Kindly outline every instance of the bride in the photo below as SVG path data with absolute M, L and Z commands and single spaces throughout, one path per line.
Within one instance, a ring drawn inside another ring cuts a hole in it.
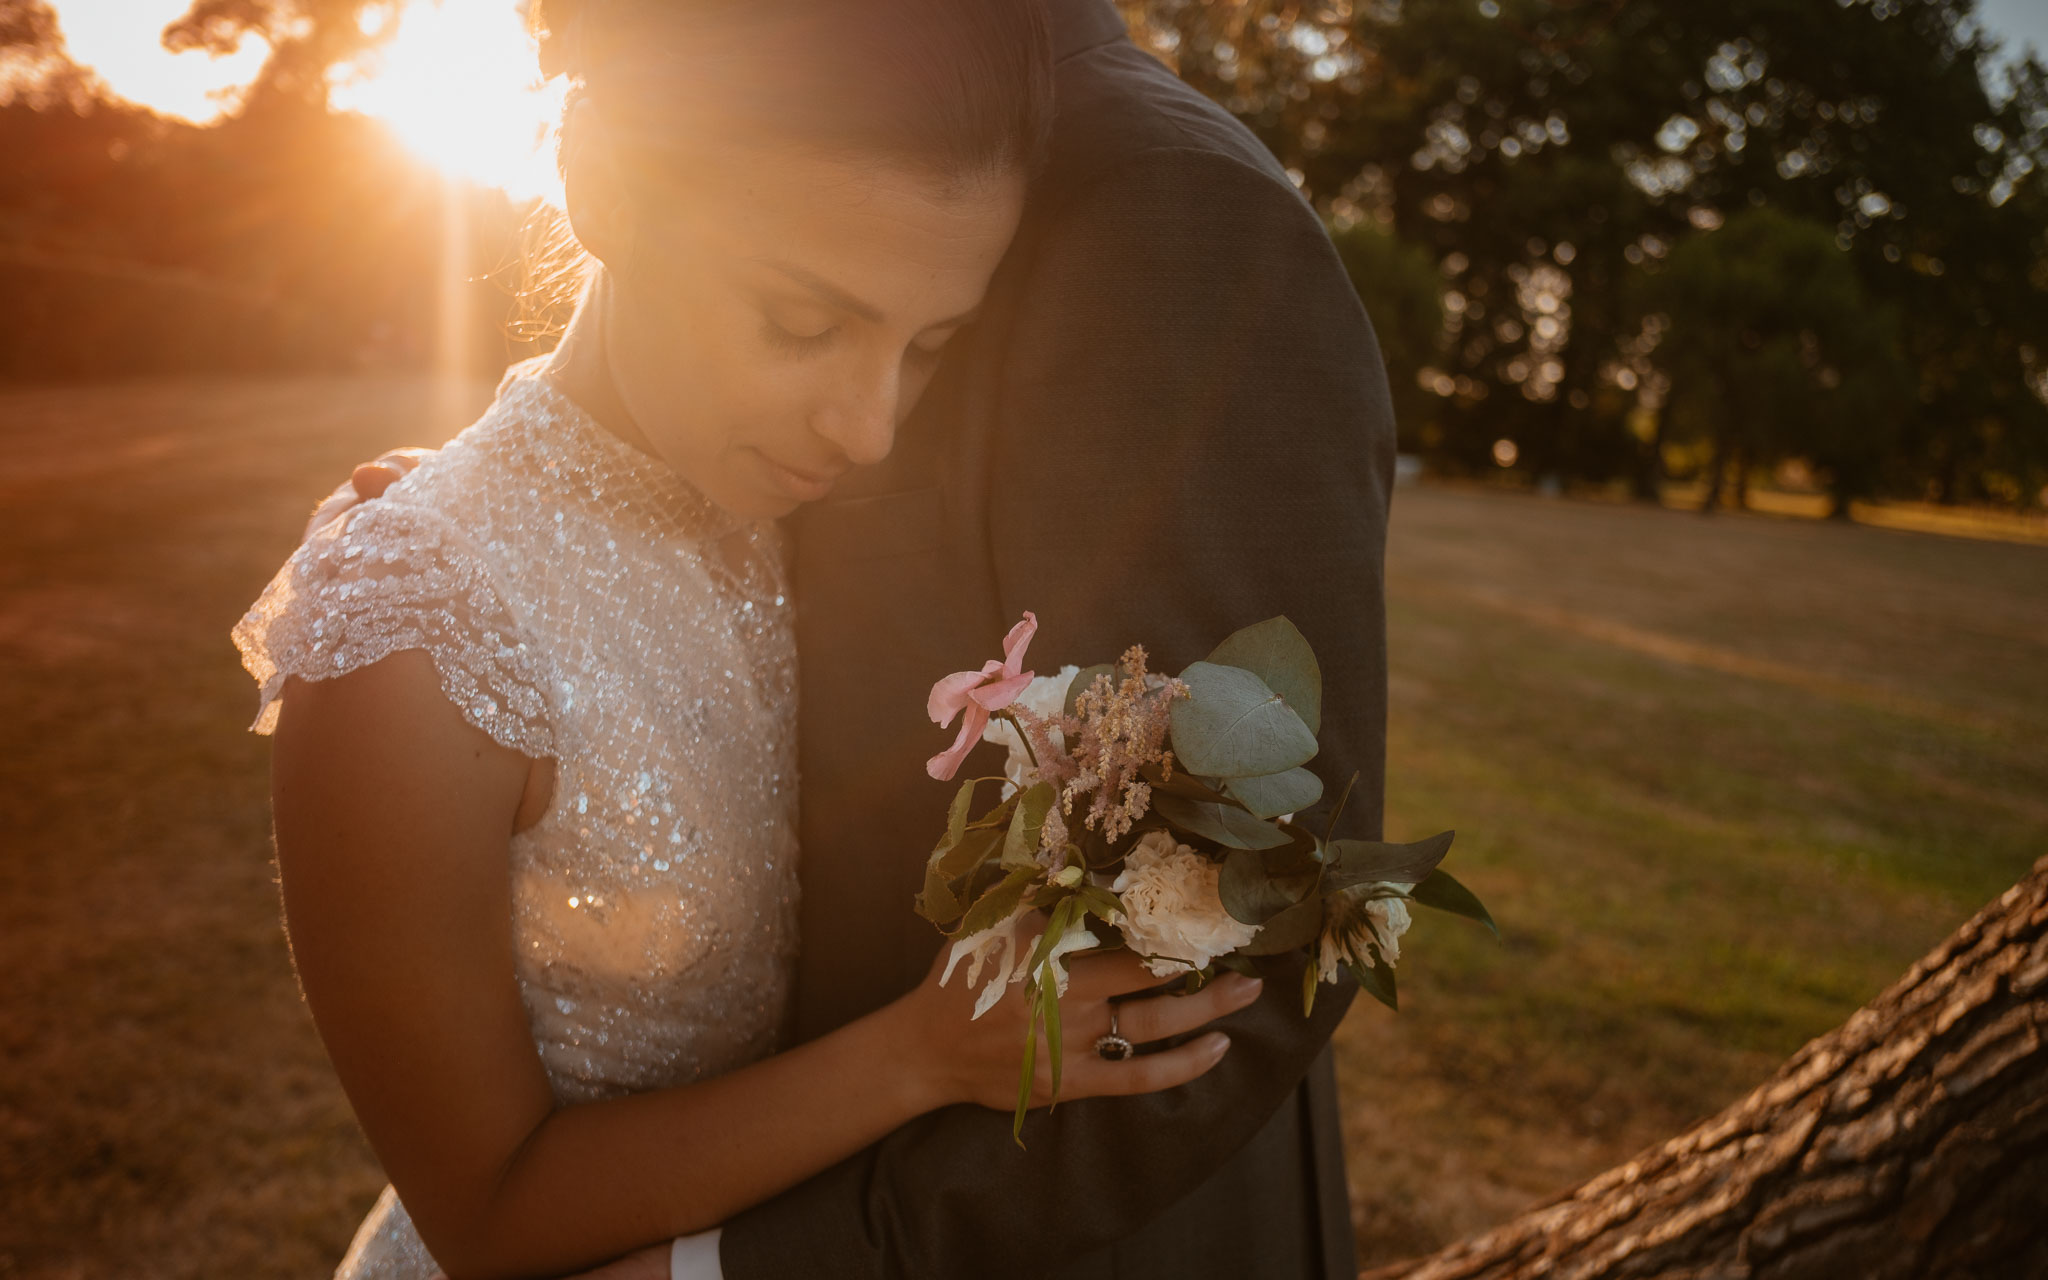
M 562 149 L 571 226 L 596 265 L 557 353 L 511 374 L 487 414 L 385 496 L 320 529 L 283 568 L 234 633 L 262 695 L 257 731 L 275 733 L 273 808 L 286 919 L 299 980 L 343 1087 L 391 1183 L 340 1268 L 348 1279 L 568 1273 L 714 1227 L 939 1106 L 1011 1106 L 1027 1007 L 1016 997 L 976 1022 L 965 994 L 935 981 L 826 1037 L 777 1054 L 795 939 L 794 610 L 774 521 L 884 454 L 950 336 L 969 322 L 1014 229 L 1050 111 L 1048 36 L 1034 0 L 587 0 L 534 3 L 545 69 L 573 78 Z M 1208 1071 L 1227 1046 L 1216 1032 L 1124 1063 L 1067 1044 L 1063 1094 L 1073 1098 L 1167 1089 Z M 1192 997 L 1121 1006 L 1134 1039 L 1179 1037 L 1251 1001 L 1252 984 L 1221 982 Z M 1078 1024 L 1153 981 L 1126 956 L 1077 957 L 1066 1017 Z

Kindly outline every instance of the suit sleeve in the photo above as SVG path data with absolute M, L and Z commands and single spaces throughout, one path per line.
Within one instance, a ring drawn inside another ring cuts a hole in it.
M 1394 432 L 1384 373 L 1370 326 L 1317 219 L 1297 194 L 1261 171 L 1214 153 L 1164 150 L 1116 172 L 1040 223 L 1026 300 L 1006 336 L 1003 420 L 986 454 L 990 545 L 1005 615 L 1039 612 L 1041 662 L 1096 660 L 1142 640 L 1161 670 L 1179 670 L 1236 628 L 1284 612 L 1308 635 L 1325 668 L 1322 753 L 1314 763 L 1332 793 L 1358 774 L 1344 828 L 1377 836 L 1383 775 L 1385 661 L 1382 565 Z M 1323 988 L 1312 1018 L 1301 1015 L 1298 959 L 1269 961 L 1265 996 L 1224 1023 L 1233 1045 L 1217 1069 L 1181 1088 L 1135 1098 L 1078 1100 L 1032 1116 L 1019 1151 L 1005 1113 L 960 1106 L 925 1116 L 839 1166 L 726 1224 L 721 1255 L 728 1280 L 776 1277 L 1032 1276 L 1128 1234 L 1192 1190 L 1240 1149 L 1293 1093 L 1355 994 L 1349 986 Z

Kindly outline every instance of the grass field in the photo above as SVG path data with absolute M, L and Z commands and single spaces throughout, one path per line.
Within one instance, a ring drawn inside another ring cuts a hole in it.
M 1446 917 L 1426 917 L 1411 935 L 1399 1017 L 1362 1003 L 1340 1034 L 1357 1226 L 1367 1259 L 1388 1259 L 1457 1237 L 1610 1164 L 1738 1095 L 1805 1039 L 1839 1021 L 2042 853 L 2048 825 L 2048 548 L 1756 516 L 1719 517 L 1425 487 L 1400 493 L 1390 554 L 1393 679 L 1389 826 L 1402 838 L 1458 827 L 1452 864 L 1497 910 L 1506 946 Z M 297 999 L 279 932 L 267 841 L 265 746 L 242 731 L 255 702 L 225 632 L 290 548 L 307 508 L 351 463 L 391 445 L 445 438 L 488 389 L 336 380 L 163 384 L 0 393 L 0 1212 L 0 1278 L 324 1276 L 380 1184 Z

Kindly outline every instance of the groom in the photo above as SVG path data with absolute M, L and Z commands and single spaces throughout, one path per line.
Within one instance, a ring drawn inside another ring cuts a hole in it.
M 1239 626 L 1286 613 L 1321 655 L 1327 688 L 1319 770 L 1332 796 L 1357 773 L 1343 825 L 1352 836 L 1380 836 L 1385 712 L 1383 557 L 1394 434 L 1386 381 L 1372 330 L 1316 216 L 1253 135 L 1132 45 L 1110 0 L 1051 0 L 1058 114 L 1048 165 L 975 327 L 961 336 L 886 460 L 794 517 L 801 673 L 802 946 L 795 991 L 798 1038 L 812 1038 L 889 1002 L 924 978 L 939 940 L 910 905 L 948 788 L 918 781 L 939 740 L 922 713 L 934 675 L 977 666 L 1025 609 L 1038 613 L 1037 665 L 1096 661 L 1142 641 L 1160 670 L 1179 670 Z M 1006 1113 L 964 1106 L 931 1114 L 696 1242 L 694 1264 L 708 1280 L 1055 1277 L 1065 1280 L 1187 1280 L 1356 1275 L 1328 1038 L 1354 991 L 1326 988 L 1305 1020 L 1295 961 L 1273 962 L 1262 999 L 1223 1022 L 1233 1046 L 1211 1073 L 1167 1093 L 1078 1101 L 1031 1115 L 1020 1151 Z M 356 488 L 382 491 L 367 468 Z

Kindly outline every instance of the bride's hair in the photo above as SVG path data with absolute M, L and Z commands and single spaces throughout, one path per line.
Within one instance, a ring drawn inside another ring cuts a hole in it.
M 564 114 L 585 96 L 598 108 L 608 140 L 634 160 L 633 170 L 652 184 L 690 176 L 684 154 L 708 133 L 729 141 L 738 134 L 829 152 L 905 163 L 950 187 L 1007 172 L 1035 173 L 1043 158 L 1053 113 L 1050 33 L 1041 0 L 529 0 L 528 21 L 546 78 L 566 77 L 571 87 Z M 541 341 L 561 330 L 590 264 L 559 211 L 540 209 L 527 228 L 511 335 L 521 341 Z
M 1041 0 L 530 0 L 529 22 L 538 43 L 543 75 L 568 77 L 574 98 L 588 97 L 600 109 L 609 141 L 643 161 L 649 177 L 660 178 L 664 153 L 687 152 L 695 130 L 722 137 L 749 136 L 907 164 L 949 184 L 1038 166 L 1052 115 L 1050 35 Z

